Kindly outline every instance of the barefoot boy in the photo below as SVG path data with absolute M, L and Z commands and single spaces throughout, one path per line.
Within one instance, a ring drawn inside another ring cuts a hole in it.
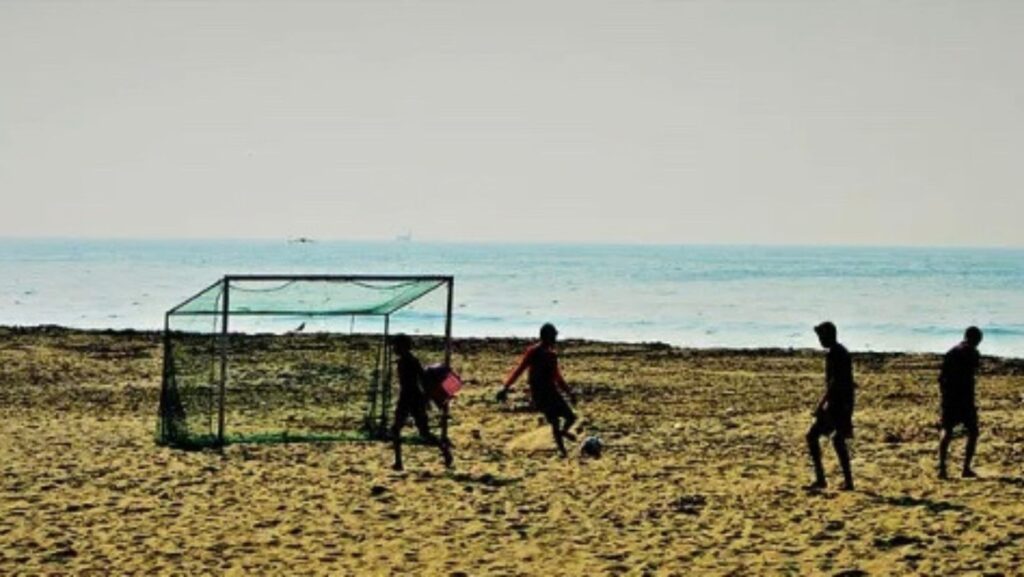
M 946 463 L 948 452 L 954 429 L 958 424 L 963 424 L 967 432 L 967 441 L 962 476 L 968 478 L 976 476 L 971 466 L 979 434 L 975 392 L 976 372 L 980 362 L 980 354 L 977 347 L 983 339 L 982 331 L 972 325 L 965 332 L 963 341 L 951 349 L 945 354 L 939 378 L 941 397 L 943 435 L 940 441 L 939 452 L 939 477 L 943 479 L 948 478 Z
M 828 350 L 826 361 L 826 391 L 814 410 L 815 420 L 807 434 L 806 438 L 814 466 L 815 480 L 810 487 L 818 490 L 827 486 L 822 463 L 821 451 L 818 440 L 820 436 L 830 436 L 844 475 L 843 490 L 853 490 L 854 486 L 846 440 L 853 437 L 852 415 L 854 406 L 854 384 L 851 357 L 846 348 L 837 341 L 837 330 L 833 323 L 826 321 L 814 327 L 821 345 Z
M 427 413 L 428 398 L 422 386 L 424 370 L 418 358 L 412 354 L 412 339 L 406 334 L 396 334 L 392 340 L 393 350 L 397 357 L 397 366 L 399 385 L 399 393 L 394 422 L 391 430 L 395 459 L 393 467 L 397 472 L 403 470 L 401 447 L 401 431 L 409 417 L 412 416 L 421 438 L 429 444 L 440 448 L 446 467 L 451 467 L 453 459 L 447 442 L 438 438 L 430 431 Z
M 567 456 L 563 438 L 575 440 L 575 436 L 569 431 L 577 417 L 564 396 L 574 397 L 573 393 L 561 375 L 555 346 L 557 331 L 553 324 L 547 323 L 540 328 L 540 341 L 527 349 L 517 367 L 507 378 L 502 389 L 498 394 L 499 401 L 504 401 L 513 385 L 525 370 L 529 370 L 528 381 L 534 405 L 543 414 L 552 428 L 553 436 L 561 457 Z

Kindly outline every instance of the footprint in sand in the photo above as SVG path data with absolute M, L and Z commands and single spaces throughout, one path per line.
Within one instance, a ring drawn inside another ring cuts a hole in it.
M 525 452 L 529 453 L 554 451 L 555 447 L 551 429 L 547 426 L 535 429 L 519 435 L 514 438 L 505 445 L 505 452 Z

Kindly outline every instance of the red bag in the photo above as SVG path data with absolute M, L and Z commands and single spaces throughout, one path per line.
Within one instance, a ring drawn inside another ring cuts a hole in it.
M 461 390 L 463 383 L 458 374 L 454 372 L 451 368 L 442 364 L 435 364 L 424 368 L 427 394 L 436 405 L 440 407 L 447 405 L 450 400 Z

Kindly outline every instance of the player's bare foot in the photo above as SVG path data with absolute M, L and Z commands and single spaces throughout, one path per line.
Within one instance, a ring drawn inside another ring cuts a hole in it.
M 567 439 L 574 442 L 577 440 L 577 436 L 573 433 L 567 430 L 562 432 L 562 436 Z
M 963 470 L 962 475 L 963 478 L 977 478 L 978 476 L 976 472 L 969 468 L 967 468 Z
M 401 472 L 405 470 L 402 463 L 400 462 L 396 462 L 392 465 L 392 469 L 397 472 Z
M 940 468 L 938 474 L 938 478 L 941 480 L 948 480 L 949 476 L 947 470 L 943 468 Z
M 852 481 L 846 481 L 841 485 L 840 489 L 843 491 L 849 492 L 850 491 L 854 491 L 854 485 Z
M 819 491 L 823 490 L 827 488 L 827 482 L 822 479 L 814 481 L 803 488 L 807 491 Z

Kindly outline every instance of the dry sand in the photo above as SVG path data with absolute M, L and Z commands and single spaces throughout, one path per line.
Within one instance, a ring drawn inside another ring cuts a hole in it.
M 583 431 L 600 434 L 609 444 L 604 458 L 559 460 L 535 414 L 502 410 L 492 400 L 498 384 L 523 347 L 522 341 L 462 341 L 455 362 L 469 384 L 454 409 L 457 469 L 449 474 L 431 448 L 409 447 L 405 474 L 391 473 L 389 447 L 380 443 L 232 445 L 222 451 L 188 452 L 155 446 L 153 436 L 161 366 L 158 337 L 152 334 L 0 329 L 0 574 L 219 574 L 448 575 L 923 574 L 1021 574 L 1024 561 L 1024 363 L 986 359 L 979 390 L 983 434 L 976 462 L 981 479 L 940 482 L 935 477 L 938 357 L 922 355 L 856 355 L 855 370 L 860 385 L 853 452 L 858 491 L 808 494 L 801 489 L 811 474 L 802 439 L 821 385 L 823 358 L 813 351 L 687 351 L 655 345 L 563 344 L 564 374 L 580 390 Z M 838 480 L 834 456 L 825 445 L 826 466 L 833 482 Z M 962 457 L 963 441 L 952 447 L 955 463 Z

